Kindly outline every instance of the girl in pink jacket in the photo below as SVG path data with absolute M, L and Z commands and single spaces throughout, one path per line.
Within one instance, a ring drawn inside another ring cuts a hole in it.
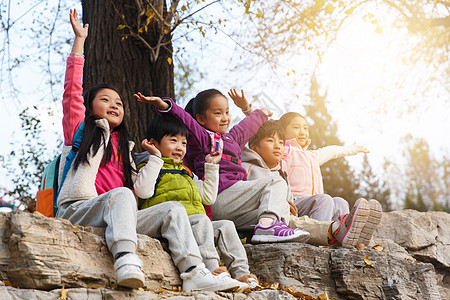
M 290 112 L 285 114 L 280 118 L 280 122 L 285 131 L 286 137 L 286 144 L 282 167 L 283 171 L 287 172 L 287 176 L 294 198 L 294 202 L 298 210 L 299 215 L 307 215 L 315 219 L 322 221 L 338 220 L 339 216 L 349 212 L 348 202 L 340 197 L 333 197 L 324 193 L 321 171 L 320 166 L 330 160 L 350 155 L 354 155 L 361 152 L 366 153 L 370 152 L 366 148 L 357 145 L 349 146 L 329 146 L 315 150 L 307 150 L 310 143 L 308 125 L 306 119 L 298 113 Z

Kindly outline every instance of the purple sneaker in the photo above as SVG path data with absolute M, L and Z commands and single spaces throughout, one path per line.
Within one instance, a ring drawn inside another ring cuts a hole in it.
M 290 228 L 284 223 L 277 220 L 274 220 L 273 224 L 268 227 L 264 227 L 259 224 L 255 226 L 254 234 L 251 240 L 252 243 L 258 243 L 281 242 L 305 242 L 309 240 L 309 232 L 299 229 L 294 229 Z

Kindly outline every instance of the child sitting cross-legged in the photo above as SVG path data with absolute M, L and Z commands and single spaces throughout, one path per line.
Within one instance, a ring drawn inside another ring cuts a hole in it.
M 285 132 L 286 137 L 285 152 L 283 158 L 282 168 L 286 173 L 294 199 L 294 203 L 298 209 L 299 215 L 306 215 L 313 219 L 324 221 L 339 221 L 341 217 L 349 212 L 349 206 L 347 201 L 343 198 L 324 194 L 324 190 L 320 166 L 330 160 L 359 153 L 368 153 L 369 151 L 364 147 L 358 145 L 346 146 L 339 146 L 335 145 L 323 147 L 316 150 L 309 150 L 308 147 L 311 141 L 309 138 L 309 127 L 305 117 L 295 112 L 289 112 L 280 117 L 280 123 Z M 369 208 L 368 221 L 361 234 L 364 238 L 360 239 L 362 244 L 368 245 L 371 237 L 374 231 L 380 222 L 382 213 L 381 203 L 371 198 L 368 203 Z
M 304 216 L 297 218 L 297 209 L 293 202 L 293 197 L 288 184 L 287 186 L 288 191 L 286 200 L 290 204 L 291 212 L 294 216 L 291 216 L 290 226 L 300 228 L 309 232 L 310 236 L 309 243 L 319 245 L 340 245 L 347 248 L 352 248 L 362 241 L 361 233 L 368 220 L 369 208 L 366 199 L 358 199 L 350 213 L 343 215 L 339 221 L 320 221 Z M 248 171 L 248 180 L 253 180 L 266 177 L 282 177 L 286 180 L 285 174 L 281 169 L 281 163 L 283 156 L 285 145 L 285 135 L 279 121 L 270 120 L 263 124 L 258 131 L 249 141 L 249 148 L 244 148 L 242 152 L 242 166 Z
M 144 209 L 162 203 L 170 201 L 175 201 L 183 204 L 186 210 L 190 224 L 204 263 L 211 273 L 220 278 L 234 284 L 241 289 L 257 287 L 258 283 L 256 276 L 250 273 L 246 253 L 237 233 L 233 222 L 225 220 L 211 222 L 207 216 L 203 205 L 213 205 L 217 196 L 219 177 L 219 162 L 222 154 L 218 151 L 206 156 L 204 180 L 200 180 L 181 164 L 185 155 L 188 135 L 188 130 L 184 123 L 174 116 L 167 115 L 156 117 L 150 122 L 146 134 L 146 138 L 142 143 L 142 147 L 148 151 L 137 155 L 136 160 L 138 175 L 134 187 L 134 191 L 139 198 L 138 203 L 138 209 Z M 217 245 L 226 266 L 219 267 L 219 256 L 216 250 Z M 237 280 L 230 278 L 229 271 Z

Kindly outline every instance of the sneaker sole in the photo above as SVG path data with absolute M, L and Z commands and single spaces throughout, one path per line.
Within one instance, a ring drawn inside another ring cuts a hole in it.
M 123 279 L 119 282 L 117 284 L 124 287 L 132 288 L 134 289 L 139 288 L 144 286 L 144 278 L 143 278 L 129 277 L 131 278 L 127 278 Z
M 302 230 L 302 231 L 298 230 L 294 235 L 290 236 L 284 236 L 262 235 L 253 235 L 252 239 L 251 240 L 252 243 L 267 243 L 288 242 L 305 242 L 309 240 L 310 234 L 307 232 Z
M 369 208 L 370 210 L 367 222 L 366 223 L 361 232 L 360 238 L 358 242 L 363 244 L 367 246 L 370 242 L 372 236 L 375 230 L 379 224 L 381 220 L 382 212 L 382 208 L 381 204 L 377 201 L 373 199 L 369 201 Z
M 354 218 L 352 222 L 352 225 L 350 230 L 344 238 L 341 243 L 344 248 L 348 248 L 350 249 L 355 247 L 359 241 L 361 233 L 367 221 L 370 211 L 369 205 L 366 199 L 361 199 L 359 204 L 354 214 Z

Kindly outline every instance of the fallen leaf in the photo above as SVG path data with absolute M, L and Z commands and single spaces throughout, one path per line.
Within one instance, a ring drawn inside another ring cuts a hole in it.
M 270 287 L 271 289 L 275 289 L 275 290 L 279 288 L 279 282 L 274 282 Z
M 357 243 L 356 248 L 358 250 L 363 250 L 367 248 L 367 246 L 362 243 Z
M 373 265 L 374 262 L 369 260 L 369 257 L 367 256 L 364 257 L 364 263 L 365 261 L 366 265 L 370 266 Z
M 73 226 L 72 231 L 75 233 L 79 232 L 78 231 L 78 229 L 74 227 Z
M 60 299 L 63 300 L 67 299 L 67 295 L 64 287 L 64 285 L 61 290 L 61 295 Z
M 372 249 L 379 250 L 377 251 L 382 251 L 383 253 L 383 247 L 381 245 L 377 244 L 373 246 Z
M 318 296 L 318 299 L 321 300 L 330 300 L 330 298 L 329 298 L 327 293 L 325 291 L 325 293 Z

